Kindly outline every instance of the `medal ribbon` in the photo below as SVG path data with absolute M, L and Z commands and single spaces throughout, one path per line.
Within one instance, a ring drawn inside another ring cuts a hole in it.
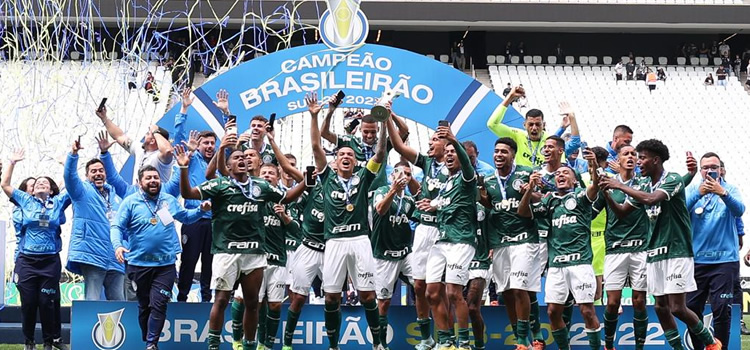
M 349 178 L 345 183 L 340 176 L 336 179 L 341 185 L 344 189 L 346 200 L 346 205 L 351 204 L 350 197 L 351 186 L 352 178 L 354 177 Z
M 155 218 L 157 217 L 157 211 L 153 209 L 152 208 L 149 203 L 143 191 L 140 191 L 140 194 L 144 202 L 151 213 L 152 213 L 154 219 Z M 157 197 L 156 204 L 157 209 L 158 207 L 159 201 Z
M 541 139 L 533 151 L 531 155 L 532 158 L 531 159 L 532 166 L 536 164 L 536 162 L 537 154 L 542 144 Z M 528 136 L 527 137 L 527 145 L 530 151 L 532 148 L 532 142 Z
M 254 197 L 252 193 L 253 183 L 253 181 L 251 177 L 248 178 L 247 186 L 245 186 L 236 180 L 237 179 L 232 179 L 233 183 L 240 188 L 242 194 L 248 199 L 252 201 L 254 201 Z
M 506 181 L 512 176 L 516 169 L 516 165 L 514 163 L 509 173 L 506 177 L 502 177 L 499 175 L 499 171 L 495 170 L 495 175 L 499 185 L 501 193 L 502 199 L 505 200 L 507 199 L 506 188 L 505 189 L 506 184 Z

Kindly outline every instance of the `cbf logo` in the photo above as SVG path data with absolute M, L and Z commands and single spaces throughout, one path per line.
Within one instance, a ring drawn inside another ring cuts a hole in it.
M 92 340 L 96 347 L 101 350 L 118 350 L 124 343 L 126 336 L 125 328 L 120 322 L 124 309 L 124 308 L 113 312 L 101 314 L 97 314 L 98 318 L 98 322 L 94 326 L 92 330 Z
M 369 24 L 363 12 L 359 9 L 361 0 L 327 0 L 328 8 L 321 17 L 319 27 L 322 41 L 329 47 L 334 50 L 343 52 L 347 51 L 351 51 L 364 44 L 369 31 Z

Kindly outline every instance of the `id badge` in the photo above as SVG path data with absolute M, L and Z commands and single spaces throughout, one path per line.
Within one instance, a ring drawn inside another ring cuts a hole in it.
M 39 226 L 42 227 L 46 228 L 49 227 L 49 215 L 44 214 L 40 214 L 39 217 Z
M 166 226 L 174 222 L 174 220 L 167 207 L 162 207 L 161 209 L 157 211 L 157 215 L 162 224 Z
M 110 223 L 113 223 L 115 218 L 115 212 L 111 210 L 109 211 L 107 211 L 106 215 Z

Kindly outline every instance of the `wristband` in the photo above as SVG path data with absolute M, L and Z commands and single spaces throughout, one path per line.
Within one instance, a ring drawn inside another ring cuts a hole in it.
M 190 167 L 186 165 L 187 166 L 178 166 L 179 169 L 187 169 Z

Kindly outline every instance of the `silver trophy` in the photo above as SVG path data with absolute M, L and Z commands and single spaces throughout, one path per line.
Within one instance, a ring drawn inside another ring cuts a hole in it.
M 401 95 L 391 90 L 386 90 L 383 94 L 374 107 L 372 108 L 370 113 L 373 118 L 380 122 L 384 122 L 390 116 L 390 112 L 387 106 L 392 100 Z

